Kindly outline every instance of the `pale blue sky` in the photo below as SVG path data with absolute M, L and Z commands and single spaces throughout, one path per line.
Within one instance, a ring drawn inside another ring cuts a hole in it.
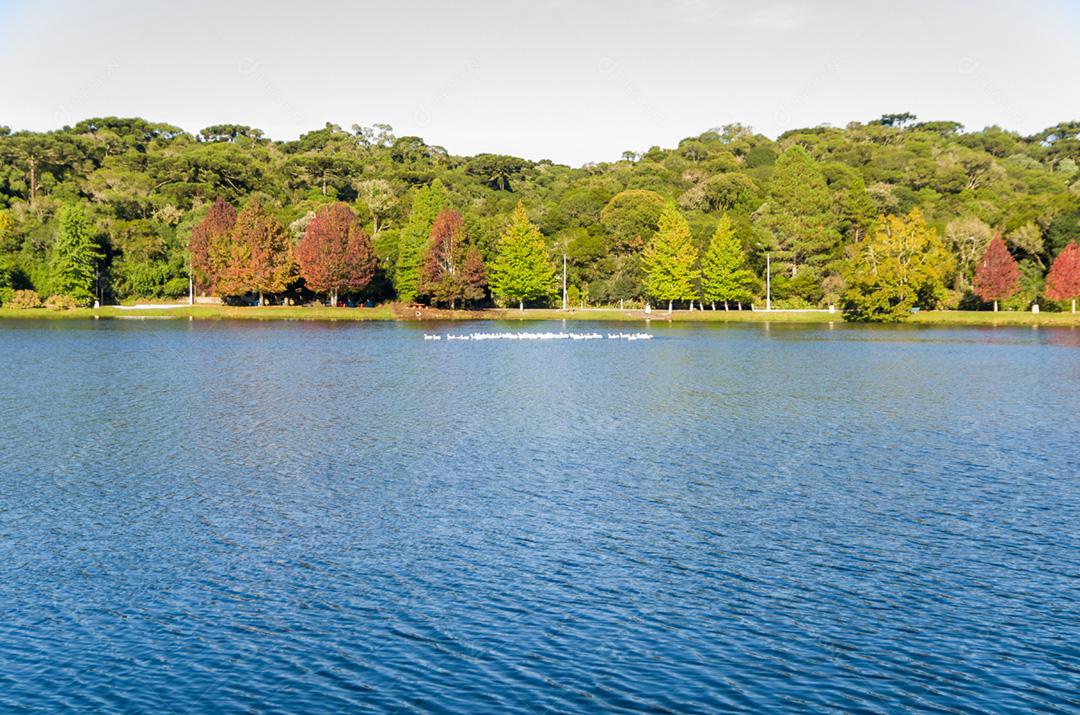
M 662 0 L 425 2 L 404 0 L 380 2 L 140 1 L 0 0 L 0 123 L 16 129 L 52 129 L 95 115 L 135 115 L 193 130 L 221 121 L 251 124 L 282 140 L 331 121 L 344 125 L 390 122 L 398 135 L 417 134 L 456 153 L 501 152 L 571 163 L 616 159 L 624 149 L 643 150 L 737 120 L 773 137 L 785 129 L 871 119 L 885 112 L 912 111 L 924 119 L 955 119 L 974 129 L 993 123 L 1028 134 L 1062 120 L 1080 119 L 1080 12 L 1071 0 L 952 2 L 941 0 L 840 0 L 836 1 Z

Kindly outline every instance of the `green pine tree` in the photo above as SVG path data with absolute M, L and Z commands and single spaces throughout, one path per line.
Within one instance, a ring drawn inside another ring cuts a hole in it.
M 711 303 L 714 310 L 716 302 L 720 301 L 724 303 L 725 310 L 729 309 L 729 302 L 736 301 L 741 303 L 749 300 L 751 295 L 750 288 L 754 281 L 754 274 L 746 268 L 744 255 L 730 219 L 726 213 L 721 218 L 702 260 L 701 267 L 701 280 L 702 298 Z
M 59 211 L 59 234 L 51 256 L 50 269 L 52 291 L 56 294 L 68 296 L 81 305 L 91 305 L 95 298 L 94 290 L 97 264 L 103 257 L 95 238 L 95 234 L 89 217 L 79 205 L 66 205 Z
M 693 243 L 687 220 L 672 206 L 667 206 L 660 217 L 657 231 L 646 246 L 642 255 L 642 265 L 645 272 L 644 287 L 648 295 L 661 301 L 668 300 L 668 312 L 672 310 L 673 301 L 692 299 L 698 295 L 695 287 L 699 274 L 695 267 L 699 253 Z
M 778 159 L 769 185 L 769 198 L 759 215 L 759 224 L 772 234 L 775 243 L 774 268 L 789 271 L 793 278 L 803 265 L 820 266 L 829 260 L 839 242 L 839 233 L 836 228 L 836 219 L 832 212 L 833 202 L 824 176 L 817 162 L 798 144 L 787 149 Z
M 449 196 L 444 184 L 436 178 L 429 186 L 420 188 L 416 194 L 408 220 L 400 233 L 394 278 L 394 286 L 400 300 L 410 302 L 416 298 L 420 285 L 420 268 L 423 254 L 429 242 L 432 227 L 439 213 L 449 206 Z
M 531 301 L 549 297 L 555 289 L 556 271 L 548 253 L 543 237 L 538 228 L 529 221 L 524 205 L 519 202 L 511 217 L 511 222 L 499 239 L 497 258 L 490 268 L 489 284 L 495 294 L 509 301 L 516 301 L 523 310 L 525 301 Z

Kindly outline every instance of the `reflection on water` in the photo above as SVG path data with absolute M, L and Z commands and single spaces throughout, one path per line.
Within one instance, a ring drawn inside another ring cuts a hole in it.
M 1076 710 L 1080 510 L 1075 418 L 1080 389 L 1077 330 L 868 328 L 845 326 L 649 326 L 650 341 L 423 341 L 431 325 L 61 322 L 0 323 L 5 369 L 0 380 L 0 709 L 224 710 L 408 709 L 454 711 L 722 710 Z M 605 332 L 628 326 L 514 323 L 510 330 Z M 489 328 L 448 324 L 438 332 Z

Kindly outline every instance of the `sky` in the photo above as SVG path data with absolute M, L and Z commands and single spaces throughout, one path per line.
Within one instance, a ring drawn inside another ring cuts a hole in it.
M 138 116 L 195 131 L 215 123 L 238 123 L 259 127 L 274 139 L 291 139 L 331 121 L 344 127 L 389 123 L 397 136 L 417 135 L 456 154 L 502 153 L 575 165 L 618 159 L 623 151 L 675 145 L 682 138 L 737 121 L 771 137 L 790 129 L 871 120 L 884 113 L 911 112 L 923 119 L 956 120 L 972 130 L 995 124 L 1027 135 L 1062 121 L 1080 119 L 1080 1 L 824 0 L 783 1 L 721 0 L 532 0 L 333 2 L 98 0 L 0 0 L 0 123 L 13 129 L 50 130 L 94 116 Z

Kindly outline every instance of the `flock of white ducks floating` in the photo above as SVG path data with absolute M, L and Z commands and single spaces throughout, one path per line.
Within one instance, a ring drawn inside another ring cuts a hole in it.
M 633 341 L 640 340 L 649 340 L 653 338 L 652 334 L 642 332 L 630 333 L 623 332 L 602 334 L 593 332 L 570 333 L 564 332 L 475 332 L 470 334 L 448 334 L 444 336 L 437 334 L 425 334 L 423 339 L 439 341 L 445 339 L 449 341 L 468 341 L 505 340 L 533 341 L 562 340 L 600 340 L 604 339 Z

